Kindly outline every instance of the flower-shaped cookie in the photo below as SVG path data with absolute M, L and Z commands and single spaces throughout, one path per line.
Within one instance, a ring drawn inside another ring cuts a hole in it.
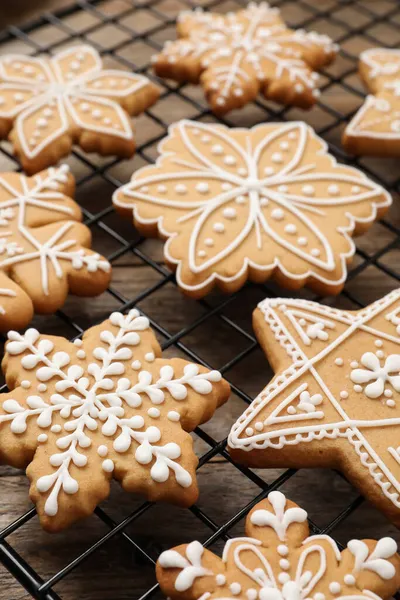
M 111 274 L 111 267 L 106 259 L 89 249 L 91 242 L 91 231 L 81 223 L 81 211 L 71 197 L 74 193 L 74 181 L 66 166 L 51 168 L 30 178 L 17 173 L 4 173 L 0 175 L 0 330 L 6 331 L 12 328 L 22 328 L 28 324 L 34 311 L 40 313 L 52 313 L 63 305 L 69 291 L 82 296 L 93 296 L 101 293 L 107 288 Z
M 265 1 L 258 4 L 250 3 L 246 9 L 225 15 L 204 12 L 200 9 L 190 12 L 186 11 L 180 14 L 178 21 L 178 34 L 181 39 L 175 42 L 167 42 L 162 53 L 154 57 L 154 69 L 158 75 L 184 82 L 201 83 L 213 111 L 218 114 L 224 114 L 233 109 L 242 107 L 261 93 L 267 98 L 285 104 L 290 104 L 309 109 L 316 101 L 320 93 L 316 86 L 318 76 L 315 71 L 330 63 L 336 55 L 337 47 L 329 37 L 312 32 L 288 29 L 280 17 L 278 8 L 271 8 Z
M 5 137 L 10 133 L 15 153 L 19 157 L 25 172 L 32 174 L 53 164 L 70 152 L 73 144 L 79 144 L 86 152 L 98 152 L 103 155 L 115 154 L 121 157 L 131 157 L 135 149 L 134 137 L 129 116 L 137 115 L 158 100 L 159 91 L 146 77 L 119 70 L 109 69 L 103 70 L 101 57 L 93 47 L 84 45 L 73 47 L 58 53 L 52 59 L 45 56 L 37 58 L 21 55 L 6 55 L 0 59 L 0 137 Z
M 126 491 L 142 493 L 152 500 L 166 500 L 186 507 L 196 501 L 198 493 L 195 475 L 197 459 L 192 450 L 192 439 L 188 432 L 211 417 L 217 407 L 228 399 L 229 387 L 219 373 L 177 358 L 162 359 L 160 348 L 146 318 L 133 309 L 126 315 L 114 312 L 107 321 L 90 329 L 73 344 L 61 337 L 43 336 L 35 329 L 28 329 L 24 336 L 14 331 L 10 332 L 2 367 L 11 392 L 0 395 L 0 461 L 19 467 L 28 467 L 27 474 L 31 481 L 30 495 L 36 506 L 43 527 L 52 531 L 58 531 L 80 518 L 91 514 L 97 503 L 108 496 L 111 477 L 118 479 Z
M 347 264 L 356 250 L 351 235 L 366 231 L 374 219 L 384 214 L 391 200 L 388 193 L 357 170 L 337 163 L 328 153 L 326 145 L 304 122 L 265 124 L 249 129 L 234 129 L 184 120 L 170 127 L 168 136 L 159 145 L 160 157 L 155 165 L 142 168 L 133 175 L 131 182 L 116 191 L 113 198 L 116 209 L 124 214 L 131 215 L 138 230 L 145 235 L 157 235 L 168 240 L 164 249 L 165 258 L 169 266 L 176 271 L 177 282 L 183 291 L 194 297 L 203 297 L 216 284 L 226 292 L 236 291 L 249 279 L 260 283 L 272 277 L 285 287 L 297 289 L 306 284 L 323 293 L 338 293 L 343 287 L 347 274 Z
M 346 149 L 353 154 L 362 155 L 400 156 L 400 50 L 381 48 L 374 48 L 362 52 L 360 56 L 360 74 L 372 95 L 368 95 L 365 102 L 345 129 L 343 143 Z
M 226 544 L 221 559 L 205 548 L 197 541 L 163 552 L 157 563 L 157 578 L 165 595 L 174 599 L 187 600 L 228 598 L 242 600 L 371 600 L 388 599 L 397 589 L 400 584 L 400 559 L 395 541 L 387 537 L 380 540 L 351 540 L 344 551 L 340 552 L 334 540 L 326 535 L 309 536 L 306 511 L 290 501 L 279 491 L 272 491 L 267 499 L 257 504 L 248 515 L 246 521 L 246 537 L 232 538 Z
M 234 425 L 229 436 L 229 449 L 236 460 L 250 466 L 265 467 L 330 467 L 342 470 L 349 480 L 400 528 L 400 521 L 400 290 L 396 290 L 364 309 L 356 312 L 341 310 L 299 299 L 267 299 L 260 303 L 254 314 L 254 329 L 276 375 Z

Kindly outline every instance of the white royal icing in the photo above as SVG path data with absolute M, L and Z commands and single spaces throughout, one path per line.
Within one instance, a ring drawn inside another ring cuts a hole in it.
M 35 482 L 39 493 L 49 492 L 45 505 L 45 513 L 50 516 L 57 514 L 60 490 L 73 495 L 79 490 L 79 483 L 70 473 L 72 465 L 79 469 L 88 465 L 88 457 L 84 451 L 92 445 L 92 431 L 101 433 L 109 443 L 97 446 L 97 454 L 104 459 L 113 447 L 114 459 L 107 458 L 101 463 L 105 473 L 112 473 L 117 455 L 129 452 L 133 443 L 132 458 L 140 465 L 150 467 L 149 475 L 154 481 L 162 483 L 168 480 L 172 472 L 179 486 L 188 487 L 192 484 L 192 476 L 177 462 L 181 455 L 181 447 L 175 442 L 163 443 L 162 429 L 144 419 L 148 412 L 139 409 L 145 403 L 151 403 L 155 409 L 166 402 L 166 392 L 177 402 L 187 399 L 189 389 L 205 396 L 212 391 L 214 383 L 222 380 L 218 371 L 200 372 L 199 366 L 189 363 L 184 366 L 182 375 L 177 377 L 171 364 L 163 364 L 156 376 L 144 369 L 138 372 L 130 370 L 129 365 L 136 348 L 141 342 L 141 332 L 149 329 L 149 321 L 133 308 L 128 315 L 113 313 L 110 318 L 111 328 L 102 330 L 98 339 L 103 343 L 91 351 L 93 362 L 74 364 L 74 352 L 54 351 L 54 343 L 39 334 L 36 329 L 28 329 L 24 335 L 13 331 L 8 334 L 7 352 L 13 357 L 23 354 L 20 365 L 28 371 L 33 371 L 37 382 L 53 382 L 55 391 L 49 398 L 38 395 L 27 395 L 25 405 L 14 399 L 3 400 L 0 424 L 7 424 L 14 435 L 20 435 L 34 426 L 59 434 L 61 427 L 52 424 L 55 417 L 63 419 L 63 434 L 57 437 L 55 443 L 60 452 L 49 455 L 50 473 L 41 477 Z M 41 434 L 39 441 L 47 442 Z
M 400 509 L 400 484 L 398 470 L 400 463 L 400 447 L 398 443 L 398 430 L 400 420 L 395 409 L 400 389 L 400 335 L 398 322 L 400 290 L 396 290 L 363 310 L 355 313 L 335 309 L 304 300 L 268 299 L 259 304 L 268 328 L 291 360 L 291 364 L 263 390 L 232 428 L 229 438 L 229 446 L 251 452 L 271 447 L 276 449 L 326 439 L 341 439 L 348 442 L 352 461 L 359 460 L 364 472 L 379 489 L 389 502 Z M 323 323 L 329 328 L 329 336 L 325 339 L 311 340 L 303 335 L 306 319 Z M 356 341 L 359 335 L 362 339 L 363 352 L 344 362 L 341 357 L 344 347 Z M 310 403 L 309 412 L 300 413 L 301 399 L 306 390 L 312 399 L 318 394 L 318 402 Z M 367 418 L 366 403 L 373 403 L 373 416 Z M 389 323 L 389 332 L 381 330 L 379 320 Z M 375 432 L 377 428 L 383 431 L 378 445 Z M 263 428 L 253 431 L 253 422 L 260 422 Z M 336 395 L 333 390 L 339 376 L 341 382 Z M 340 373 L 338 376 L 336 358 L 340 358 Z
M 317 140 L 321 147 L 317 155 L 327 154 L 327 145 L 303 122 L 256 126 L 247 133 L 245 143 L 240 144 L 228 128 L 183 120 L 170 127 L 169 136 L 163 140 L 159 147 L 161 155 L 155 166 L 137 171 L 130 182 L 114 193 L 113 201 L 116 206 L 125 208 L 132 207 L 137 223 L 148 224 L 148 218 L 141 215 L 141 204 L 148 205 L 154 212 L 151 222 L 157 222 L 160 233 L 168 240 L 164 249 L 168 263 L 178 264 L 177 277 L 180 286 L 188 290 L 204 289 L 216 278 L 227 283 L 241 278 L 249 266 L 265 272 L 277 267 L 290 279 L 303 279 L 309 275 L 326 284 L 343 283 L 347 275 L 347 262 L 356 250 L 349 234 L 354 228 L 357 211 L 362 201 L 369 204 L 362 218 L 363 223 L 370 222 L 376 218 L 377 208 L 390 205 L 391 197 L 384 189 L 356 170 L 342 172 L 332 156 L 328 159 L 334 169 L 326 172 L 317 169 L 312 155 L 304 165 L 306 149 L 310 139 Z M 278 252 L 267 265 L 243 255 L 241 266 L 236 274 L 229 276 L 218 273 L 218 268 L 222 260 L 236 252 L 252 234 L 259 252 L 275 245 L 304 263 L 303 268 L 291 271 L 287 263 L 283 263 Z M 218 142 L 225 152 L 234 152 L 245 166 L 249 175 L 243 177 L 226 169 L 219 156 L 215 159 L 204 153 L 200 135 L 205 133 Z M 183 260 L 177 258 L 172 250 L 176 234 L 168 222 L 168 230 L 162 226 L 166 208 L 175 209 L 182 214 L 176 216 L 176 229 L 189 220 L 192 225 L 187 257 Z M 288 142 L 292 152 L 285 152 L 280 166 L 269 175 L 263 176 L 260 166 L 269 157 L 271 149 L 282 139 Z M 334 235 L 344 250 L 338 252 L 332 243 L 332 236 L 321 229 L 322 218 L 329 222 L 332 207 L 341 208 L 343 213 Z M 207 279 L 197 284 L 187 283 L 182 276 L 183 264 L 187 265 L 191 272 Z M 322 184 L 321 192 L 310 195 L 293 191 L 302 183 L 307 192 L 318 183 Z M 216 190 L 204 196 L 196 191 L 199 181 L 206 182 Z M 163 152 L 177 169 L 172 172 L 162 171 Z M 185 199 L 176 193 L 176 188 L 182 181 L 190 192 Z M 233 215 L 237 213 L 238 206 L 242 206 L 242 226 L 238 227 Z M 170 145 L 177 138 L 185 151 L 173 151 Z M 203 229 L 210 223 L 213 229 L 212 236 L 204 238 Z M 275 220 L 287 222 L 282 233 L 276 228 Z M 332 195 L 329 191 L 334 182 L 340 192 Z M 307 231 L 307 235 L 295 236 L 299 227 Z M 157 188 L 161 183 L 168 191 L 160 195 Z M 252 139 L 256 136 L 260 141 L 252 147 Z M 220 181 L 222 191 L 215 189 Z M 357 186 L 357 193 L 348 189 Z M 314 214 L 318 217 L 318 225 L 313 219 Z M 222 243 L 214 244 L 217 237 Z

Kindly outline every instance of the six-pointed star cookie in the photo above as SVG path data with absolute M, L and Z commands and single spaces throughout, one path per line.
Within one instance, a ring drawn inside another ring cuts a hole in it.
M 91 246 L 91 234 L 89 229 L 79 222 L 82 216 L 79 207 L 72 199 L 74 192 L 74 180 L 67 165 L 56 168 L 51 168 L 30 178 L 17 173 L 4 173 L 0 175 L 0 331 L 6 331 L 13 327 L 20 329 L 28 324 L 34 311 L 40 313 L 52 313 L 63 305 L 69 291 L 81 296 L 93 296 L 101 293 L 107 288 L 111 275 L 111 267 L 106 259 L 87 248 Z
M 328 153 L 326 144 L 304 122 L 265 124 L 249 129 L 235 129 L 183 120 L 173 125 L 159 147 L 161 155 L 156 164 L 142 168 L 133 175 L 131 182 L 116 191 L 113 200 L 117 211 L 132 217 L 138 230 L 145 235 L 158 235 L 167 241 L 164 250 L 166 262 L 176 273 L 177 281 L 182 290 L 192 297 L 203 297 L 217 284 L 222 290 L 230 293 L 240 288 L 247 279 L 261 283 L 271 277 L 290 289 L 297 289 L 306 284 L 323 293 L 339 293 L 347 276 L 347 265 L 356 250 L 351 235 L 365 232 L 373 221 L 385 213 L 391 201 L 388 193 L 357 170 L 340 164 Z
M 160 348 L 146 318 L 133 309 L 126 315 L 114 312 L 107 321 L 88 330 L 75 345 L 60 337 L 41 335 L 34 329 L 30 329 L 23 335 L 10 331 L 2 366 L 11 392 L 0 395 L 0 461 L 19 467 L 28 467 L 27 474 L 31 481 L 30 496 L 35 503 L 43 527 L 56 532 L 80 518 L 91 514 L 97 503 L 108 496 L 111 477 L 118 479 L 126 491 L 142 493 L 151 500 L 165 500 L 184 506 L 194 504 L 198 494 L 195 470 L 198 461 L 192 449 L 192 439 L 188 432 L 211 417 L 217 407 L 228 399 L 229 387 L 219 373 L 178 358 L 162 359 Z
M 393 539 L 386 537 L 377 542 L 373 540 L 351 540 L 344 551 L 340 552 L 335 541 L 327 535 L 309 535 L 306 511 L 290 501 L 279 491 L 273 491 L 253 508 L 246 518 L 246 537 L 231 538 L 226 544 L 221 559 L 196 541 L 162 553 L 157 563 L 157 578 L 166 597 L 183 600 L 206 600 L 219 598 L 245 600 L 364 600 L 388 598 L 395 592 L 400 584 L 400 556 L 396 553 L 397 545 Z
M 16 155 L 20 158 L 24 170 L 31 174 L 52 165 L 71 151 L 72 144 L 79 144 L 86 152 L 98 152 L 103 155 L 132 156 L 136 147 L 129 115 L 134 116 L 145 110 L 157 100 L 160 91 L 146 77 L 120 70 L 111 69 L 103 70 L 100 55 L 90 46 L 74 46 L 51 57 L 43 56 L 37 58 L 21 55 L 6 55 L 0 59 L 0 138 L 10 135 Z
M 366 85 L 373 95 L 367 96 L 366 101 L 345 129 L 343 143 L 346 149 L 353 154 L 364 155 L 400 156 L 400 50 L 380 48 L 365 50 L 360 57 L 360 74 Z
M 308 467 L 318 466 L 338 468 L 400 528 L 400 449 L 399 444 L 400 416 L 400 289 L 364 309 L 356 312 L 340 310 L 304 300 L 268 299 L 260 303 L 254 314 L 254 326 L 256 334 L 276 374 L 274 378 L 253 402 L 232 428 L 229 439 L 229 446 L 234 457 L 245 464 L 261 467 Z
M 278 8 L 270 8 L 266 2 L 250 3 L 246 9 L 224 15 L 203 12 L 198 9 L 192 12 L 182 12 L 178 20 L 178 35 L 183 39 L 173 42 L 167 42 L 162 53 L 154 57 L 154 69 L 158 75 L 184 82 L 201 83 L 213 111 L 218 114 L 224 114 L 233 109 L 242 107 L 261 93 L 267 98 L 285 104 L 292 104 L 304 108 L 310 108 L 319 96 L 319 90 L 315 87 L 318 76 L 315 71 L 330 63 L 336 55 L 337 47 L 328 36 L 302 30 L 295 31 L 288 29 L 280 17 Z

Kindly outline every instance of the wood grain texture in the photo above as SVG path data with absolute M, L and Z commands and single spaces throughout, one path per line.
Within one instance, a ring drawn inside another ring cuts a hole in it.
M 138 597 L 156 583 L 152 564 L 134 550 L 133 542 L 143 548 L 154 561 L 161 550 L 193 539 L 206 540 L 214 530 L 195 516 L 197 510 L 203 511 L 218 528 L 259 495 L 261 489 L 218 454 L 198 471 L 201 494 L 194 511 L 168 506 L 152 506 L 124 530 L 129 539 L 117 534 L 53 588 L 65 600 L 131 600 Z M 169 280 L 149 296 L 150 290 L 161 282 L 167 270 L 163 264 L 162 243 L 156 240 L 145 240 L 138 245 L 139 255 L 129 251 L 114 261 L 112 288 L 125 301 L 142 295 L 138 307 L 173 336 L 189 326 L 190 330 L 181 341 L 214 367 L 219 368 L 250 347 L 251 341 L 233 329 L 217 315 L 202 321 L 206 311 L 205 304 L 186 299 Z M 51 535 L 42 531 L 35 516 L 6 540 L 46 580 L 109 532 L 96 514 L 61 534 Z M 357 492 L 338 474 L 331 471 L 302 469 L 288 480 L 281 490 L 306 509 L 315 523 L 324 527 L 358 498 Z M 346 285 L 348 295 L 327 301 L 341 308 L 357 308 L 356 302 L 368 303 L 396 287 L 396 279 L 373 263 Z M 32 507 L 28 497 L 28 481 L 21 471 L 3 465 L 0 469 L 0 530 Z M 378 537 L 391 534 L 399 541 L 399 534 L 376 509 L 365 502 L 332 532 L 342 544 L 352 537 Z M 226 373 L 227 378 L 253 398 L 273 375 L 260 348 L 255 348 Z M 68 299 L 63 312 L 82 330 L 103 319 L 120 306 L 119 300 L 109 292 L 95 299 Z M 273 287 L 249 286 L 225 306 L 220 314 L 252 335 L 251 312 L 268 291 L 283 292 Z M 120 242 L 103 227 L 111 228 L 129 244 L 139 239 L 131 224 L 110 211 L 102 220 L 103 226 L 93 225 L 93 246 L 105 254 L 113 254 L 121 248 Z M 157 16 L 139 8 L 133 12 L 133 2 L 126 0 L 104 0 L 98 6 L 104 14 L 111 15 L 133 31 L 143 32 L 157 24 Z M 14 0 L 0 5 L 0 25 L 20 22 L 36 14 L 65 5 L 70 0 Z M 96 175 L 78 188 L 77 198 L 89 217 L 109 208 L 113 186 Z M 107 47 L 114 41 L 115 29 L 105 28 L 94 14 L 79 12 L 65 18 L 65 23 L 79 34 L 94 26 L 99 25 L 86 39 Z M 234 395 L 202 429 L 219 441 L 225 438 L 232 423 L 243 411 L 245 403 Z M 101 507 L 111 519 L 120 522 L 144 503 L 139 497 L 125 493 L 115 483 L 110 498 Z M 180 118 L 197 116 L 197 108 L 189 102 L 172 94 L 163 98 L 150 113 L 171 123 Z M 328 128 L 335 120 L 329 112 L 318 106 L 308 114 L 292 109 L 287 114 L 288 119 L 304 119 L 314 127 L 327 127 L 325 139 L 340 146 L 341 126 Z M 375 224 L 367 235 L 357 240 L 358 248 L 368 257 L 395 240 L 395 234 L 381 224 Z M 339 85 L 334 85 L 322 96 L 324 102 L 343 114 L 350 114 L 362 101 Z M 146 115 L 138 119 L 136 125 L 138 144 L 148 143 L 146 158 L 156 158 L 156 145 L 151 142 L 164 131 L 157 121 Z M 151 46 L 135 39 L 133 34 L 117 52 L 117 57 L 141 65 L 147 63 L 153 51 Z M 43 332 L 71 337 L 78 331 L 57 316 L 35 317 L 33 325 Z M 30 597 L 0 564 L 0 600 L 24 600 Z M 398 162 L 368 159 L 359 164 L 390 183 L 398 178 Z M 228 116 L 232 126 L 251 126 L 265 119 L 265 113 L 256 105 L 251 105 Z M 107 169 L 107 175 L 125 182 L 133 171 L 144 164 L 144 158 L 137 155 L 133 161 L 124 161 Z M 48 25 L 32 33 L 33 39 L 43 45 L 60 40 L 60 48 L 70 43 L 60 30 Z M 310 15 L 302 3 L 285 3 L 284 15 L 294 26 Z M 379 259 L 381 265 L 399 273 L 399 250 L 394 248 Z M 33 53 L 33 48 L 22 40 L 13 40 L 0 48 L 1 52 Z M 89 175 L 91 171 L 77 155 L 67 160 L 78 180 Z M 157 7 L 170 19 L 184 7 L 179 0 L 164 0 Z M 318 22 L 318 31 L 339 37 L 346 30 L 324 18 Z M 345 40 L 345 49 L 355 55 L 369 43 L 361 35 Z M 363 25 L 364 15 L 344 5 L 340 14 L 348 23 Z M 327 71 L 338 78 L 350 68 L 351 61 L 341 56 Z M 200 87 L 185 86 L 185 96 L 205 107 Z M 397 198 L 386 220 L 396 227 L 400 227 L 400 205 Z M 160 43 L 175 36 L 174 28 L 166 27 L 154 35 L 154 41 Z M 256 472 L 265 485 L 273 481 L 282 471 L 267 470 Z M 200 456 L 211 448 L 194 433 L 196 451 Z M 215 292 L 205 301 L 214 307 L 227 299 Z M 367 0 L 365 4 L 380 13 L 388 2 Z M 15 169 L 15 163 L 1 154 L 0 170 Z M 90 156 L 90 160 L 101 167 L 111 164 L 113 160 Z M 357 74 L 353 72 L 345 80 L 361 91 Z M 335 5 L 334 0 L 318 0 L 321 11 Z M 232 536 L 243 533 L 243 520 L 230 529 Z M 142 259 L 143 255 L 160 266 L 160 273 Z M 185 355 L 174 347 L 167 350 L 168 355 Z M 224 11 L 235 7 L 234 1 L 223 2 Z M 107 57 L 108 66 L 122 67 L 120 63 Z M 352 265 L 360 265 L 363 259 L 359 254 Z M 223 543 L 219 541 L 212 549 L 220 552 Z M 393 35 L 393 27 L 387 26 L 387 35 Z M 307 298 L 311 294 L 305 290 L 300 295 Z M 380 35 L 385 38 L 381 23 Z

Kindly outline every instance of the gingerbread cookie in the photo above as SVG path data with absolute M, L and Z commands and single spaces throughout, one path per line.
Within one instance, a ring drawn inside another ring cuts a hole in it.
M 4 173 L 0 175 L 0 331 L 25 327 L 31 319 L 34 312 L 47 314 L 54 312 L 64 304 L 69 290 L 73 293 L 82 296 L 93 296 L 101 293 L 107 288 L 111 275 L 111 267 L 106 259 L 87 248 L 91 246 L 91 234 L 89 229 L 79 222 L 82 217 L 80 209 L 70 196 L 74 194 L 74 180 L 67 165 L 56 168 L 51 168 L 30 178 L 17 173 Z
M 329 535 L 314 535 L 310 537 L 306 511 L 300 508 L 278 491 L 269 492 L 268 498 L 256 504 L 246 518 L 246 537 L 232 538 L 226 543 L 221 559 L 206 549 L 197 541 L 163 552 L 157 563 L 157 578 L 165 595 L 174 599 L 190 600 L 219 598 L 245 600 L 294 600 L 298 599 L 329 600 L 335 599 L 374 600 L 390 598 L 400 585 L 400 557 L 397 553 L 397 543 L 388 536 L 379 540 L 350 540 L 342 553 Z
M 372 95 L 367 96 L 366 101 L 346 128 L 343 137 L 343 144 L 348 152 L 358 155 L 400 156 L 400 50 L 381 48 L 372 48 L 361 53 L 360 60 L 360 74 Z
M 219 373 L 178 358 L 161 359 L 161 350 L 146 318 L 133 308 L 128 315 L 113 313 L 107 321 L 90 329 L 74 344 L 61 337 L 42 335 L 35 329 L 28 329 L 24 336 L 14 331 L 10 332 L 2 366 L 10 392 L 0 395 L 0 457 L 2 462 L 21 468 L 28 466 L 27 474 L 31 482 L 30 497 L 35 504 L 43 527 L 50 531 L 59 531 L 78 519 L 91 514 L 97 503 L 108 497 L 111 477 L 117 479 L 126 491 L 142 493 L 152 501 L 164 500 L 184 506 L 192 505 L 199 496 L 194 472 L 198 461 L 192 449 L 192 439 L 188 432 L 211 417 L 218 406 L 227 400 L 230 388 Z
M 131 182 L 116 191 L 112 199 L 118 211 L 133 218 L 135 226 L 143 235 L 160 237 L 168 240 L 164 249 L 165 261 L 175 271 L 178 284 L 185 293 L 196 298 L 204 296 L 216 285 L 228 293 L 236 291 L 248 280 L 263 282 L 271 277 L 288 289 L 298 289 L 306 284 L 320 293 L 338 293 L 343 287 L 347 273 L 347 265 L 356 250 L 350 236 L 365 232 L 373 221 L 384 214 L 392 201 L 388 193 L 357 170 L 337 163 L 328 153 L 326 144 L 303 122 L 265 124 L 249 129 L 229 129 L 223 126 L 183 120 L 171 126 L 168 135 L 159 146 L 160 156 L 155 165 L 142 168 L 133 175 Z
M 302 30 L 292 30 L 286 27 L 277 8 L 271 8 L 265 1 L 258 4 L 250 3 L 246 9 L 225 15 L 204 12 L 200 9 L 182 12 L 179 17 L 177 28 L 180 40 L 166 43 L 163 52 L 153 58 L 155 72 L 160 76 L 176 80 L 180 82 L 201 83 L 213 112 L 222 115 L 233 109 L 241 108 L 261 94 L 268 99 L 287 105 L 309 108 L 315 103 L 320 94 L 316 86 L 318 75 L 315 71 L 330 63 L 337 53 L 337 47 L 328 36 Z
M 276 374 L 274 379 L 259 395 L 231 429 L 229 444 L 232 454 L 239 462 L 258 467 L 330 467 L 340 469 L 353 484 L 400 528 L 400 449 L 399 445 L 400 375 L 400 289 L 358 312 L 340 310 L 304 300 L 268 299 L 260 303 L 254 314 L 254 330 Z
M 87 152 L 97 152 L 103 155 L 115 155 L 127 158 L 133 155 L 135 148 L 134 136 L 129 116 L 137 115 L 153 104 L 159 96 L 159 90 L 146 77 L 120 70 L 102 68 L 102 59 L 92 46 L 82 45 L 63 50 L 51 58 L 44 56 L 37 58 L 21 55 L 6 55 L 0 59 L 0 138 L 9 136 L 14 145 L 14 150 L 26 172 L 32 174 L 53 164 L 70 152 L 73 144 L 77 144 Z

